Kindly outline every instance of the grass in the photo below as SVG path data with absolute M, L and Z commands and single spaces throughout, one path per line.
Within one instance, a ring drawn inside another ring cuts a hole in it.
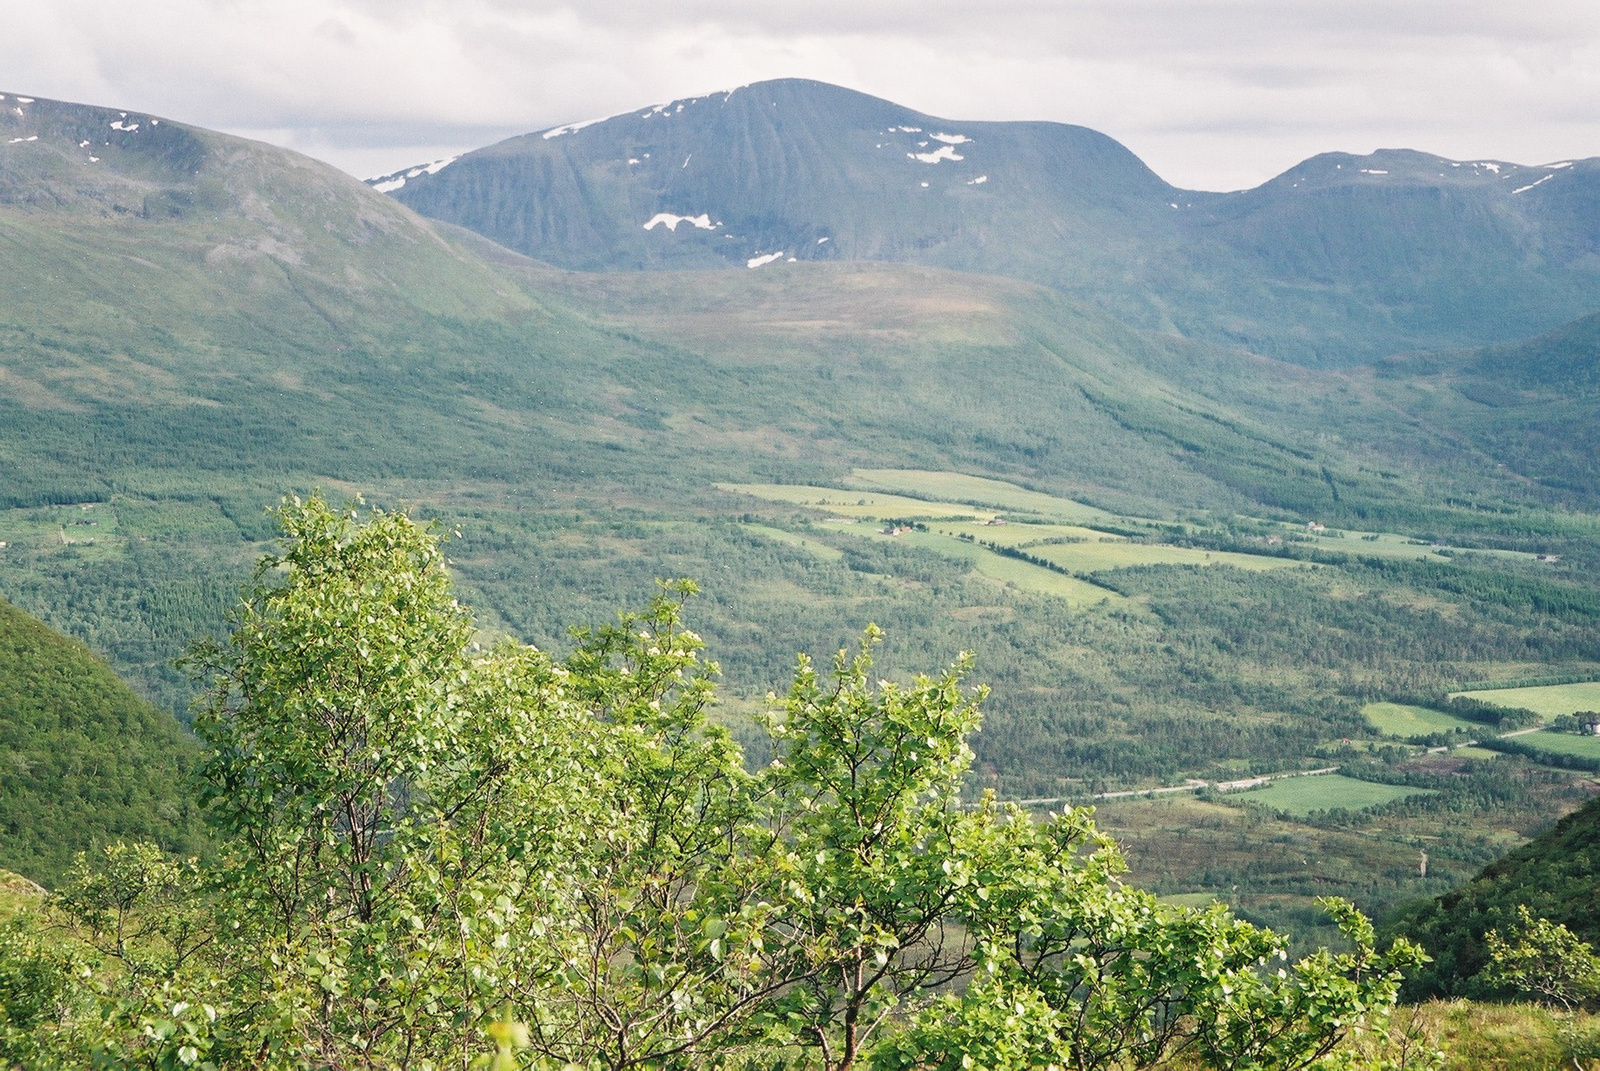
M 1116 520 L 1115 515 L 1095 507 L 1071 500 L 1029 490 L 1007 482 L 953 472 L 900 469 L 856 469 L 853 474 L 855 481 L 870 486 L 925 495 L 946 500 L 979 504 L 1001 510 L 1023 511 L 1054 519 L 1077 523 L 1110 522 Z
M 1584 710 L 1600 710 L 1600 682 L 1581 682 L 1569 684 L 1481 690 L 1453 693 L 1451 697 L 1463 695 L 1504 706 L 1531 709 L 1547 719 Z
M 1561 732 L 1540 731 L 1515 738 L 1521 743 L 1545 752 L 1589 758 L 1600 758 L 1600 737 Z
M 1446 545 L 1438 545 L 1392 532 L 1345 529 L 1330 529 L 1324 532 L 1308 532 L 1300 525 L 1283 525 L 1287 531 L 1305 535 L 1310 541 L 1296 545 L 1329 552 L 1397 560 L 1449 561 L 1459 554 L 1478 554 L 1511 559 L 1533 561 L 1537 555 L 1528 552 L 1492 549 L 1463 550 Z
M 989 542 L 1008 547 L 1028 547 L 1053 540 L 1120 541 L 1122 537 L 1107 534 L 1088 527 L 1057 524 L 1010 523 L 994 525 L 981 522 L 969 522 L 956 521 L 937 525 L 936 531 L 944 534 L 969 536 L 975 540 Z
M 1362 712 L 1369 723 L 1379 732 L 1388 736 L 1406 738 L 1444 732 L 1471 731 L 1489 732 L 1487 728 L 1436 710 L 1418 706 L 1387 702 L 1376 702 L 1365 705 Z
M 828 529 L 857 537 L 904 543 L 968 562 L 977 574 L 1026 591 L 1060 598 L 1076 609 L 1105 604 L 1127 605 L 1131 601 L 1119 594 L 1077 578 L 1031 563 L 1001 555 L 970 542 L 937 532 L 913 531 L 891 536 L 869 526 L 836 522 L 823 525 Z
M 1360 810 L 1385 804 L 1408 796 L 1432 794 L 1432 790 L 1363 781 L 1337 774 L 1329 774 L 1309 777 L 1293 777 L 1275 781 L 1264 787 L 1239 794 L 1237 798 L 1291 814 L 1304 815 L 1313 811 L 1340 808 L 1347 810 Z
M 944 525 L 910 542 L 971 560 L 982 574 L 1046 593 L 1062 595 L 1077 604 L 1102 601 L 1108 594 L 1085 584 L 1064 584 L 1035 574 L 1056 575 L 1053 570 L 997 555 L 953 537 L 959 533 L 1005 546 L 1026 547 L 1033 554 L 1076 574 L 1123 567 L 1155 565 L 1229 565 L 1254 571 L 1304 567 L 1303 563 L 1277 557 L 1135 542 L 1079 525 L 983 524 L 997 515 L 985 508 L 908 498 L 893 493 L 786 484 L 717 484 L 720 489 L 776 501 L 824 509 L 837 516 L 863 520 L 891 518 L 958 522 Z M 1017 501 L 1056 503 L 1056 514 L 1066 519 L 1080 504 L 1031 492 L 1002 482 L 950 473 L 901 470 L 856 470 L 884 478 L 911 475 L 896 482 L 904 489 L 928 493 L 958 494 L 980 485 L 1012 491 Z M 1111 515 L 1083 506 L 1076 520 L 1105 520 Z M 879 534 L 835 524 L 834 528 L 855 535 Z M 1051 543 L 1049 539 L 1069 539 L 1075 542 Z M 1007 497 L 995 490 L 993 497 Z
M 1231 552 L 1122 541 L 1101 541 L 1069 544 L 1051 544 L 1030 548 L 1029 552 L 1072 571 L 1087 573 L 1116 568 L 1155 565 L 1190 565 L 1195 566 L 1228 565 L 1247 570 L 1260 571 L 1306 567 L 1303 563 L 1288 559 Z
M 845 555 L 838 549 L 823 543 L 771 526 L 753 523 L 744 523 L 740 527 L 754 534 L 801 549 L 824 561 L 837 561 Z
M 774 484 L 732 484 L 718 483 L 719 489 L 774 501 L 823 508 L 836 515 L 860 519 L 897 519 L 988 518 L 994 515 L 992 511 L 981 510 L 968 506 L 926 501 L 888 493 L 861 491 L 806 485 Z
M 1445 1053 L 1439 1071 L 1553 1071 L 1574 1066 L 1560 1039 L 1562 1027 L 1556 1016 L 1543 1008 L 1524 1003 L 1496 1004 L 1462 1000 L 1432 1001 L 1397 1009 L 1385 1039 L 1366 1034 L 1352 1041 L 1354 1050 L 1373 1056 L 1387 1056 L 1399 1068 L 1435 1066 L 1422 1057 L 1420 1048 L 1435 1048 Z M 1579 1012 L 1574 1025 L 1585 1066 L 1590 1066 L 1600 1036 L 1600 1017 Z M 1410 1060 L 1401 1060 L 1402 1053 L 1409 1054 Z

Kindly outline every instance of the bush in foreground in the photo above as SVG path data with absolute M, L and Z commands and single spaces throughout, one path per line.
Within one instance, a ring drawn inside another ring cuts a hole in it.
M 200 776 L 221 854 L 206 866 L 123 845 L 78 866 L 64 893 L 0 934 L 1 1062 L 28 1066 L 177 1068 L 754 1067 L 917 1069 L 1145 1068 L 1180 1058 L 1203 1067 L 1295 1069 L 1325 1060 L 1353 1029 L 1382 1026 L 1415 946 L 1376 950 L 1370 924 L 1345 903 L 1328 903 L 1353 950 L 1288 962 L 1282 938 L 1214 909 L 1172 908 L 1118 881 L 1123 860 L 1082 809 L 1039 823 L 988 798 L 974 808 L 958 802 L 982 692 L 963 687 L 967 664 L 904 684 L 872 679 L 873 630 L 824 677 L 804 660 L 770 719 L 774 761 L 752 775 L 730 737 L 706 718 L 716 671 L 680 614 L 693 585 L 670 584 L 648 608 L 576 635 L 576 650 L 564 660 L 510 641 L 480 650 L 432 533 L 398 513 L 340 511 L 317 499 L 283 509 L 284 553 L 264 561 L 226 643 L 196 650 L 192 662 L 211 684 L 195 726 L 209 748 Z

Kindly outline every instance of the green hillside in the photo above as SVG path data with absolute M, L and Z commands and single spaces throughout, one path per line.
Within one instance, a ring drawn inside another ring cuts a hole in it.
M 1087 128 L 1053 123 L 1001 123 L 939 118 L 821 82 L 783 78 L 526 135 L 371 182 L 425 215 L 467 227 L 533 257 L 582 270 L 729 268 L 783 273 L 790 262 L 904 262 L 1032 280 L 1081 298 L 1134 326 L 1234 346 L 1306 364 L 1344 366 L 1402 351 L 1438 349 L 1517 339 L 1595 310 L 1600 223 L 1600 160 L 1529 166 L 1493 161 L 1456 161 L 1409 150 L 1319 154 L 1255 189 L 1226 194 L 1181 190 L 1163 181 L 1122 145 Z
M 750 716 L 789 679 L 796 650 L 825 659 L 873 620 L 888 632 L 880 666 L 890 676 L 976 651 L 978 678 L 993 687 L 972 787 L 1047 800 L 1351 763 L 1356 780 L 1423 791 L 1363 793 L 1396 803 L 1290 814 L 1238 802 L 1204 803 L 1211 827 L 1190 829 L 1117 803 L 1142 873 L 1167 893 L 1219 892 L 1261 917 L 1297 925 L 1315 893 L 1345 892 L 1372 908 L 1453 886 L 1582 795 L 1573 775 L 1513 758 L 1437 761 L 1372 734 L 1361 710 L 1372 701 L 1415 702 L 1475 682 L 1600 671 L 1597 499 L 1528 482 L 1446 429 L 1406 417 L 1360 380 L 1123 325 L 1092 305 L 1031 282 L 908 264 L 794 263 L 772 270 L 579 273 L 541 264 L 458 229 L 430 223 L 380 193 L 293 154 L 185 127 L 189 157 L 138 138 L 182 124 L 38 100 L 0 144 L 0 165 L 16 193 L 0 207 L 0 454 L 13 478 L 0 493 L 0 593 L 99 652 L 142 691 L 181 717 L 192 690 L 169 660 L 219 627 L 271 529 L 265 507 L 316 487 L 413 509 L 445 527 L 454 572 L 486 631 L 565 651 L 566 629 L 648 601 L 658 577 L 694 576 L 708 593 L 688 613 L 722 662 L 722 718 L 760 755 Z M 862 505 L 848 517 L 742 487 L 802 484 L 895 503 L 892 517 Z M 972 501 L 1008 512 L 1007 536 L 976 522 L 883 535 L 886 521 L 969 515 Z M 1416 837 L 1439 837 L 1428 879 L 1414 882 Z M 119 124 L 90 164 L 79 135 Z M 190 196 L 179 212 L 153 210 L 166 194 Z
M 61 636 L 12 605 L 0 601 L 0 867 L 48 884 L 62 876 L 75 853 L 117 839 L 148 839 L 176 851 L 195 851 L 201 843 L 200 823 L 186 778 L 197 747 L 171 718 L 135 696 L 106 664 L 80 643 Z
M 1526 905 L 1533 915 L 1564 924 L 1582 940 L 1600 944 L 1600 800 L 1595 800 L 1562 819 L 1554 828 L 1489 865 L 1471 882 L 1437 898 L 1409 905 L 1385 922 L 1386 931 L 1406 935 L 1422 944 L 1433 959 L 1409 983 L 1413 996 L 1496 996 L 1498 992 L 1478 977 L 1489 959 L 1483 937 L 1490 928 L 1509 932 L 1515 923 L 1517 905 Z
M 1587 316 L 1532 339 L 1512 344 L 1441 354 L 1397 358 L 1377 364 L 1369 380 L 1372 390 L 1385 400 L 1433 426 L 1447 429 L 1468 449 L 1494 455 L 1513 470 L 1561 495 L 1589 495 L 1600 482 L 1600 434 L 1593 416 L 1600 393 L 1600 316 Z

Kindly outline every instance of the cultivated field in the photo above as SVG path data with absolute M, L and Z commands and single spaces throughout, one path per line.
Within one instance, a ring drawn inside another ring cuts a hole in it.
M 931 519 L 956 518 L 984 520 L 994 516 L 995 512 L 966 505 L 927 501 L 884 492 L 862 491 L 806 485 L 772 484 L 716 484 L 720 489 L 773 501 L 813 507 L 844 517 L 868 519 Z
M 1373 727 L 1384 735 L 1404 738 L 1454 731 L 1492 733 L 1492 729 L 1442 712 L 1423 707 L 1389 702 L 1373 702 L 1363 707 L 1362 713 Z
M 1558 754 L 1600 759 L 1600 737 L 1581 735 L 1563 732 L 1540 731 L 1517 738 L 1519 742 L 1542 751 Z
M 1104 604 L 1128 605 L 1130 601 L 1120 594 L 1048 568 L 999 554 L 991 550 L 937 531 L 911 531 L 892 536 L 871 525 L 831 522 L 824 522 L 822 528 L 855 537 L 900 542 L 969 562 L 977 574 L 1017 587 L 1022 590 L 1061 598 L 1075 608 Z
M 1259 804 L 1292 814 L 1302 815 L 1317 810 L 1338 808 L 1357 810 L 1382 805 L 1407 796 L 1432 794 L 1432 790 L 1363 781 L 1337 774 L 1286 778 L 1230 798 Z
M 1600 710 L 1600 682 L 1582 682 L 1568 684 L 1480 690 L 1451 694 L 1463 695 L 1504 706 L 1531 709 L 1547 719 L 1584 710 Z
M 1118 540 L 1069 544 L 1049 544 L 1028 548 L 1028 552 L 1075 572 L 1092 572 L 1123 567 L 1158 565 L 1192 565 L 1196 566 L 1229 565 L 1237 568 L 1256 571 L 1306 567 L 1305 563 L 1283 558 Z
M 1107 511 L 1075 501 L 1025 489 L 1002 481 L 951 472 L 896 469 L 856 469 L 853 474 L 855 481 L 867 486 L 912 493 L 946 500 L 981 504 L 995 509 L 1026 512 L 1057 520 L 1080 523 L 1113 522 L 1118 518 Z
M 753 523 L 744 523 L 741 527 L 754 534 L 804 550 L 823 560 L 835 561 L 843 558 L 843 553 L 837 549 L 824 543 L 771 526 Z

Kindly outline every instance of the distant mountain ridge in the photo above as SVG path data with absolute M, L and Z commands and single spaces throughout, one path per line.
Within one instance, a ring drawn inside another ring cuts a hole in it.
M 1165 182 L 1119 142 L 1087 128 L 1047 122 L 972 122 L 943 119 L 825 83 L 788 78 L 553 128 L 368 181 L 424 215 L 461 225 L 529 256 L 578 270 L 757 267 L 793 260 L 899 261 L 1026 278 L 1090 300 L 1137 327 L 1171 331 L 1310 364 L 1347 364 L 1404 351 L 1486 344 L 1531 335 L 1600 308 L 1600 159 L 1562 161 L 1537 168 L 1497 161 L 1455 161 L 1408 150 L 1319 155 L 1252 190 L 1226 194 L 1182 190 Z

